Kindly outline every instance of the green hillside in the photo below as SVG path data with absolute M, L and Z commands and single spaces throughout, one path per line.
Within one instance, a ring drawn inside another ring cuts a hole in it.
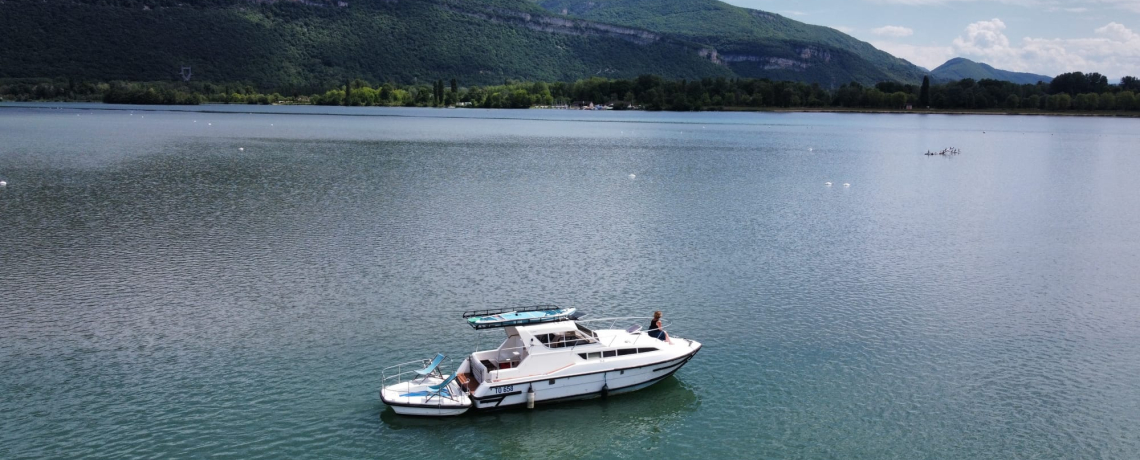
M 528 28 L 523 20 L 491 11 L 485 2 L 447 2 L 419 0 L 353 2 L 349 7 L 313 6 L 292 3 L 256 4 L 235 1 L 193 6 L 155 6 L 145 10 L 139 2 L 51 2 L 4 0 L 0 6 L 0 77 L 69 77 L 80 79 L 168 80 L 176 78 L 182 64 L 192 66 L 195 79 L 215 81 L 245 81 L 259 86 L 327 88 L 355 77 L 376 81 L 412 82 L 457 77 L 465 83 L 500 83 L 505 79 L 546 80 L 572 80 L 597 75 L 626 78 L 651 72 L 676 78 L 732 75 L 730 71 L 701 57 L 689 47 L 667 42 L 642 44 L 621 35 L 556 33 Z M 497 2 L 516 6 L 511 12 L 535 8 L 529 2 Z
M 149 81 L 175 80 L 182 65 L 192 66 L 196 81 L 241 82 L 259 87 L 311 93 L 339 85 L 351 78 L 408 83 L 457 78 L 464 84 L 494 84 L 505 80 L 568 81 L 591 77 L 626 78 L 652 73 L 669 79 L 743 76 L 814 82 L 831 87 L 854 80 L 866 83 L 889 80 L 914 82 L 921 78 L 918 69 L 834 30 L 795 22 L 778 16 L 730 6 L 710 0 L 651 0 L 607 2 L 624 5 L 625 10 L 577 7 L 585 2 L 536 2 L 529 0 L 264 0 L 255 2 L 246 0 L 2 0 L 0 12 L 0 79 L 54 78 Z M 546 11 L 556 3 L 572 10 L 568 16 Z M 654 4 L 669 8 L 664 16 L 653 18 Z
M 1048 76 L 1026 73 L 1014 72 L 996 69 L 989 65 L 972 61 L 964 58 L 955 58 L 948 61 L 931 72 L 932 77 L 939 81 L 956 81 L 968 78 L 976 80 L 990 79 L 1021 84 L 1036 84 L 1038 81 L 1048 83 L 1054 78 Z
M 542 6 L 553 13 L 630 26 L 672 35 L 714 47 L 722 61 L 739 76 L 813 82 L 833 87 L 852 81 L 870 84 L 881 81 L 921 82 L 923 71 L 909 62 L 890 55 L 850 36 L 831 28 L 806 24 L 771 13 L 738 7 L 714 0 L 539 0 Z

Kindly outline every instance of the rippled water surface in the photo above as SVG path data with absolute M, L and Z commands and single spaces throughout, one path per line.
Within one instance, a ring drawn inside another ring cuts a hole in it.
M 42 108 L 7 105 L 0 112 L 0 246 L 0 458 L 744 458 L 801 459 L 1138 458 L 1140 445 L 1140 120 L 1033 117 L 797 114 L 703 114 L 212 107 L 190 112 L 70 105 Z M 443 419 L 406 418 L 394 414 L 377 400 L 381 367 L 444 352 L 456 357 L 497 341 L 499 332 L 473 332 L 458 318 L 463 309 L 519 306 L 540 303 L 573 305 L 597 317 L 665 313 L 673 334 L 705 342 L 705 349 L 675 376 L 646 390 L 612 398 Z M 960 147 L 957 157 L 926 157 L 922 151 Z

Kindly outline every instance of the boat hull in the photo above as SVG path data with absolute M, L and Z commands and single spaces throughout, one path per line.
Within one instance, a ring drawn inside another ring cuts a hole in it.
M 452 408 L 436 406 L 429 406 L 423 407 L 419 406 L 392 404 L 388 404 L 396 414 L 412 416 L 440 417 L 455 416 L 462 415 L 470 409 L 471 406 L 459 408 Z
M 476 409 L 487 410 L 518 406 L 527 404 L 528 393 L 533 391 L 536 405 L 547 404 L 555 402 L 593 398 L 631 392 L 645 388 L 669 377 L 695 356 L 700 349 L 699 345 L 686 354 L 651 363 L 630 367 L 588 373 L 512 383 L 498 382 L 488 385 L 488 389 L 480 395 L 471 397 L 473 405 Z
M 460 415 L 468 411 L 472 406 L 469 396 L 453 384 L 445 395 L 432 395 L 427 392 L 429 385 L 440 383 L 441 379 L 429 379 L 418 384 L 407 382 L 403 382 L 383 388 L 379 392 L 381 401 L 393 409 L 395 413 L 403 415 L 426 416 L 453 416 Z

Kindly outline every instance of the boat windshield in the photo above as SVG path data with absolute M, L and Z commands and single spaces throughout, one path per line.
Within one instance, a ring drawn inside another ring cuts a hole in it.
M 589 344 L 597 342 L 596 336 L 591 332 L 588 333 L 578 330 L 568 331 L 543 334 L 537 334 L 536 337 L 541 343 L 549 348 L 557 348 L 570 347 Z
M 578 330 L 586 335 L 595 339 L 595 341 L 598 337 L 597 333 L 588 328 L 580 323 L 575 323 Z

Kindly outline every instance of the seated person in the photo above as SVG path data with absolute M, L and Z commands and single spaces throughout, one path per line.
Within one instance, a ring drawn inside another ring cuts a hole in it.
M 670 344 L 672 343 L 666 331 L 663 330 L 661 326 L 661 319 L 662 315 L 661 311 L 656 311 L 651 321 L 648 333 L 650 336 L 666 342 Z

